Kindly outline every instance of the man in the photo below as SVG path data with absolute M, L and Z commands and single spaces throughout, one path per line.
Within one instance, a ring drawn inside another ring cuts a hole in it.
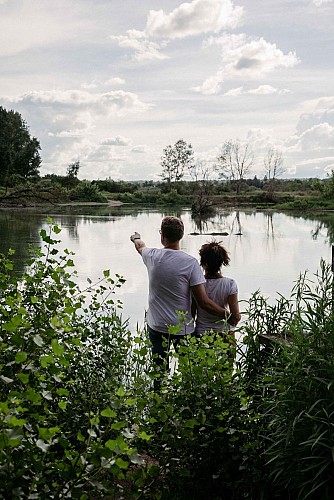
M 204 285 L 205 278 L 197 260 L 193 257 L 180 250 L 180 241 L 184 234 L 184 226 L 182 221 L 176 217 L 168 216 L 163 219 L 161 225 L 161 242 L 164 248 L 148 248 L 142 240 L 140 234 L 136 232 L 130 237 L 148 270 L 149 284 L 149 291 L 148 308 L 146 320 L 147 321 L 149 337 L 152 344 L 152 353 L 157 364 L 162 366 L 167 360 L 167 354 L 172 340 L 175 347 L 183 335 L 194 333 L 194 321 L 191 314 L 192 296 L 201 308 L 208 312 L 217 316 L 217 320 L 227 318 L 229 312 L 215 303 L 207 296 Z M 178 310 L 182 313 L 183 320 L 179 334 L 171 334 L 167 331 L 169 326 L 179 324 Z

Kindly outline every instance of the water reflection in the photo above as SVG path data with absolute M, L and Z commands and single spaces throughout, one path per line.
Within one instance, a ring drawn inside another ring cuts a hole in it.
M 117 292 L 117 297 L 124 303 L 123 318 L 131 317 L 131 325 L 143 325 L 147 299 L 148 286 L 146 269 L 129 240 L 130 234 L 137 230 L 141 234 L 147 246 L 161 247 L 159 231 L 162 218 L 167 215 L 181 216 L 185 226 L 185 235 L 181 242 L 181 249 L 198 258 L 200 246 L 214 237 L 223 243 L 231 255 L 231 265 L 224 270 L 225 274 L 237 280 L 241 300 L 247 300 L 255 290 L 260 289 L 264 295 L 274 297 L 277 292 L 287 296 L 300 272 L 307 270 L 314 272 L 319 268 L 320 257 L 330 262 L 330 245 L 334 240 L 334 214 L 298 215 L 253 210 L 237 211 L 219 210 L 214 216 L 204 219 L 194 218 L 189 210 L 183 210 L 177 207 L 155 208 L 124 206 L 116 207 L 101 206 L 89 207 L 68 207 L 57 210 L 53 208 L 48 213 L 41 211 L 0 211 L 0 251 L 5 254 L 10 246 L 16 250 L 15 262 L 22 270 L 27 259 L 29 243 L 40 245 L 39 229 L 47 226 L 46 217 L 50 216 L 63 229 L 59 236 L 62 248 L 67 248 L 75 253 L 74 259 L 80 285 L 86 286 L 88 277 L 94 282 L 103 275 L 103 270 L 110 269 L 112 274 L 119 274 L 125 277 L 126 283 Z
M 9 249 L 15 250 L 15 254 L 11 258 L 15 267 L 15 272 L 22 275 L 26 262 L 30 258 L 29 250 L 29 246 L 39 246 L 41 240 L 39 235 L 40 227 L 40 221 L 39 217 L 32 217 L 27 224 L 27 219 L 23 212 L 5 210 L 0 212 L 0 253 L 7 255 Z

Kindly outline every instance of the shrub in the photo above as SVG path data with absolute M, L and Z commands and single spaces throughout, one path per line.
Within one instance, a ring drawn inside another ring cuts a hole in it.
M 248 351 L 245 360 L 245 377 L 253 399 L 254 409 L 259 415 L 259 435 L 263 444 L 262 453 L 262 471 L 272 485 L 271 498 L 314 499 L 330 499 L 334 497 L 333 459 L 334 439 L 334 354 L 333 277 L 329 266 L 322 261 L 320 272 L 315 274 L 315 279 L 310 279 L 306 273 L 300 277 L 292 291 L 291 300 L 281 299 L 276 307 L 270 306 L 264 299 L 259 310 L 258 296 L 250 302 L 251 313 L 246 323 Z M 263 345 L 256 333 L 275 334 L 276 341 Z M 248 370 L 252 365 L 256 370 Z
M 86 180 L 82 180 L 84 181 L 79 181 L 79 183 L 75 189 L 71 193 L 71 199 L 76 200 L 84 201 L 99 202 L 106 202 L 107 198 L 100 192 L 99 187 L 95 184 Z
M 141 467 L 144 463 L 137 452 L 133 442 L 149 438 L 138 428 L 131 428 L 129 422 L 135 421 L 131 416 L 138 404 L 137 398 L 128 388 L 136 377 L 135 353 L 131 354 L 134 345 L 127 327 L 118 313 L 120 304 L 113 297 L 115 291 L 125 281 L 119 276 L 112 280 L 109 271 L 104 271 L 103 277 L 94 287 L 90 282 L 86 291 L 81 292 L 75 282 L 72 255 L 67 249 L 61 256 L 56 248 L 58 240 L 54 239 L 60 230 L 56 225 L 50 227 L 50 232 L 40 231 L 46 250 L 37 249 L 22 277 L 18 279 L 13 273 L 13 265 L 8 257 L 2 256 L 0 260 L 0 346 L 1 354 L 0 377 L 1 398 L 0 405 L 0 497 L 5 498 L 63 498 L 67 497 L 88 498 L 105 498 L 106 493 L 114 495 L 122 489 L 122 482 L 134 476 L 130 465 L 138 464 L 136 489 L 142 488 L 147 475 Z

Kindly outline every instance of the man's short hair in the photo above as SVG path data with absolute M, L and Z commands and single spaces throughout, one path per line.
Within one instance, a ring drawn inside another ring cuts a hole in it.
M 166 238 L 169 242 L 173 243 L 177 241 L 181 240 L 184 234 L 184 227 L 183 223 L 179 218 L 172 216 L 167 216 L 162 220 L 161 225 L 161 232 L 162 236 Z

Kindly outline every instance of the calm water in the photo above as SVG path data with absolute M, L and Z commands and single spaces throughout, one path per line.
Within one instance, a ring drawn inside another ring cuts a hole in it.
M 78 273 L 80 285 L 85 286 L 88 278 L 94 281 L 101 277 L 104 269 L 110 269 L 112 274 L 121 274 L 127 280 L 116 296 L 124 303 L 123 318 L 130 317 L 130 325 L 133 329 L 137 322 L 141 327 L 144 322 L 144 312 L 147 305 L 147 292 L 148 288 L 146 269 L 129 239 L 130 234 L 136 230 L 140 233 L 147 246 L 160 246 L 159 230 L 161 219 L 166 215 L 176 215 L 181 217 L 185 225 L 185 234 L 180 248 L 197 257 L 200 246 L 214 237 L 208 233 L 217 232 L 227 232 L 228 236 L 216 236 L 231 252 L 231 265 L 224 269 L 225 275 L 235 278 L 239 287 L 239 298 L 247 300 L 255 290 L 260 289 L 264 295 L 274 299 L 277 293 L 288 295 L 299 274 L 307 270 L 313 273 L 318 270 L 321 257 L 331 263 L 331 245 L 334 240 L 334 213 L 314 216 L 296 216 L 273 212 L 245 211 L 221 211 L 205 223 L 193 220 L 188 210 L 174 211 L 170 209 L 164 210 L 138 209 L 123 207 L 82 207 L 70 208 L 68 213 L 53 212 L 39 213 L 28 211 L 0 211 L 0 252 L 6 252 L 9 247 L 15 249 L 17 266 L 22 269 L 27 257 L 28 243 L 41 244 L 39 233 L 42 227 L 47 227 L 46 216 L 51 216 L 62 228 L 60 235 L 62 242 L 61 246 L 75 252 L 74 259 Z M 196 232 L 200 235 L 189 234 Z

